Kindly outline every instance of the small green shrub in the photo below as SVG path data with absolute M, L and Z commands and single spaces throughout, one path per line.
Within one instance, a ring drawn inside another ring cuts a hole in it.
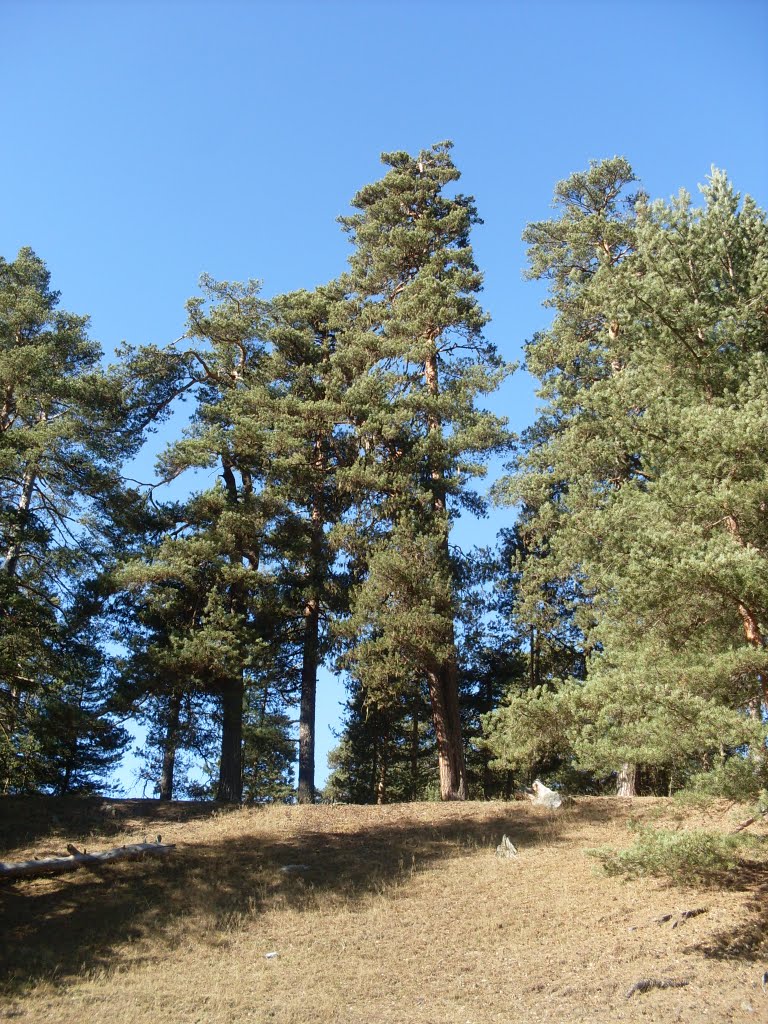
M 726 835 L 699 830 L 675 831 L 645 826 L 635 826 L 638 840 L 626 850 L 616 850 L 608 846 L 586 852 L 600 861 L 607 874 L 614 876 L 621 875 L 631 879 L 646 876 L 663 877 L 677 883 L 708 883 L 716 876 L 736 866 L 741 851 L 753 842 L 752 838 L 744 835 Z

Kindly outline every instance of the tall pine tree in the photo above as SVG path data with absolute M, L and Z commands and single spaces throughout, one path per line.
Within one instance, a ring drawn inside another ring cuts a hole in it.
M 686 774 L 749 742 L 763 764 L 766 637 L 764 506 L 767 499 L 764 461 L 766 370 L 767 229 L 764 216 L 747 197 L 742 203 L 722 172 L 713 172 L 699 209 L 684 192 L 667 204 L 625 194 L 633 175 L 623 160 L 595 165 L 558 186 L 559 218 L 529 227 L 533 274 L 552 280 L 553 327 L 529 345 L 529 366 L 541 380 L 546 411 L 522 452 L 512 490 L 532 511 L 531 529 L 547 543 L 547 556 L 532 566 L 526 582 L 534 595 L 546 579 L 578 578 L 588 598 L 581 610 L 592 650 L 586 685 L 564 689 L 561 705 L 565 717 L 571 714 L 573 750 L 581 764 L 599 771 L 614 770 L 629 793 L 634 762 L 679 783 Z
M 482 503 L 467 487 L 470 480 L 484 472 L 484 461 L 508 442 L 503 421 L 475 406 L 478 398 L 493 391 L 509 371 L 481 333 L 488 319 L 477 301 L 482 279 L 474 260 L 468 236 L 478 218 L 472 198 L 449 191 L 460 175 L 450 156 L 450 143 L 439 144 L 413 157 L 403 151 L 382 156 L 389 169 L 384 178 L 363 188 L 351 201 L 357 212 L 341 219 L 354 247 L 344 285 L 354 309 L 354 334 L 345 357 L 356 365 L 358 377 L 348 396 L 360 458 L 358 473 L 366 498 L 358 507 L 357 536 L 373 547 L 366 579 L 357 593 L 351 628 L 362 631 L 356 657 L 362 676 L 385 684 L 388 677 L 418 673 L 427 681 L 438 750 L 442 799 L 465 799 L 467 788 L 461 727 L 455 633 L 454 574 L 449 543 L 451 521 L 463 504 L 476 511 Z

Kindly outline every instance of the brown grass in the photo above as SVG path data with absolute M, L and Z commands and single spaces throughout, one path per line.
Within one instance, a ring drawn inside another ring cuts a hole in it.
M 0 804 L 0 858 L 62 853 L 68 841 L 94 849 L 161 837 L 179 846 L 169 860 L 128 863 L 52 879 L 1 883 L 0 1018 L 24 1018 L 36 1024 L 143 1024 L 160 1020 L 206 1024 L 325 1024 L 485 1024 L 489 1022 L 768 1021 L 768 999 L 759 982 L 768 965 L 768 866 L 755 859 L 708 891 L 670 887 L 654 879 L 628 882 L 605 877 L 583 850 L 604 844 L 627 846 L 629 816 L 676 827 L 732 828 L 740 810 L 682 811 L 666 800 L 584 799 L 556 816 L 523 804 L 276 807 L 225 812 L 203 805 L 100 801 L 6 800 Z M 684 980 L 688 985 L 625 996 L 632 984 L 648 978 Z M 504 832 L 512 837 L 520 856 L 504 862 L 493 854 Z M 299 862 L 310 870 L 292 875 L 279 868 Z M 706 913 L 682 920 L 682 910 L 706 907 Z

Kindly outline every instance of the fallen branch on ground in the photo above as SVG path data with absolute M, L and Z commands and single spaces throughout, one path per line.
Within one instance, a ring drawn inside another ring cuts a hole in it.
M 16 862 L 0 862 L 0 878 L 21 878 L 38 877 L 44 875 L 66 873 L 90 866 L 100 866 L 120 860 L 131 860 L 140 859 L 146 856 L 161 856 L 167 854 L 175 848 L 175 844 L 162 844 L 155 842 L 128 845 L 96 853 L 79 852 L 75 847 L 69 846 L 70 856 L 39 859 Z
M 751 817 L 739 825 L 731 834 L 736 834 L 742 831 L 761 818 L 768 814 L 768 807 L 766 807 L 757 814 Z

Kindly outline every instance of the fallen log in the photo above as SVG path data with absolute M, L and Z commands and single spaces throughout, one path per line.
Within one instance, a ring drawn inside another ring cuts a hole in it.
M 761 818 L 768 815 L 768 807 L 762 809 L 756 814 L 740 824 L 737 828 L 730 833 L 734 835 L 742 831 Z
M 71 872 L 84 867 L 97 867 L 120 860 L 131 860 L 140 859 L 146 856 L 163 856 L 175 849 L 175 844 L 141 843 L 119 847 L 96 853 L 79 852 L 75 847 L 67 847 L 72 852 L 68 857 L 54 857 L 14 862 L 0 862 L 0 878 L 16 879 Z

